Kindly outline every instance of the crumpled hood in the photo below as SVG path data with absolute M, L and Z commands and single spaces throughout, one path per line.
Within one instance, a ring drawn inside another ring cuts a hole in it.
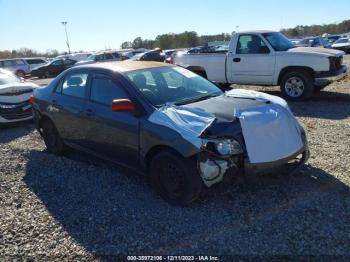
M 226 133 L 221 135 L 235 137 L 238 124 L 240 132 L 243 136 L 250 163 L 263 163 L 276 161 L 290 156 L 294 154 L 304 147 L 304 143 L 302 137 L 302 129 L 290 110 L 285 100 L 278 97 L 259 92 L 240 89 L 234 89 L 226 93 L 222 96 L 184 106 L 167 105 L 157 110 L 149 117 L 149 121 L 157 124 L 166 126 L 178 132 L 185 139 L 198 148 L 203 144 L 202 136 L 208 130 Z
M 342 51 L 326 48 L 305 47 L 296 47 L 291 49 L 290 49 L 286 52 L 297 53 L 303 53 L 308 54 L 312 53 L 317 54 L 328 55 L 339 56 L 344 55 L 344 52 Z

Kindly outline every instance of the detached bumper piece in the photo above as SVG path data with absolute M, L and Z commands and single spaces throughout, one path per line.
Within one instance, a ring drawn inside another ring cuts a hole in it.
M 0 109 L 0 123 L 5 123 L 21 121 L 28 120 L 32 118 L 33 118 L 33 112 L 32 105 L 27 101 L 25 102 L 14 104 L 1 104 Z
M 244 157 L 240 156 L 220 157 L 215 154 L 212 154 L 208 152 L 201 152 L 198 157 L 198 169 L 200 173 L 202 180 L 207 187 L 213 186 L 211 185 L 221 182 L 226 174 L 238 175 L 238 174 L 242 173 L 241 170 L 242 168 L 243 158 Z

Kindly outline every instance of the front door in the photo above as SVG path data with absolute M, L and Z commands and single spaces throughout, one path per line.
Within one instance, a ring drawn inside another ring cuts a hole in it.
M 114 161 L 124 164 L 134 166 L 139 163 L 138 158 L 139 154 L 139 118 L 132 113 L 128 112 L 113 112 L 111 107 L 113 99 L 130 99 L 127 93 L 123 88 L 121 84 L 112 77 L 102 74 L 94 74 L 91 81 L 89 99 L 87 102 L 85 109 L 87 133 L 88 131 L 86 147 Z
M 273 80 L 275 65 L 275 52 L 269 48 L 265 41 L 258 35 L 250 34 L 243 34 L 239 36 L 236 49 L 234 53 L 229 55 L 227 59 L 231 65 L 231 82 L 238 84 L 272 84 Z

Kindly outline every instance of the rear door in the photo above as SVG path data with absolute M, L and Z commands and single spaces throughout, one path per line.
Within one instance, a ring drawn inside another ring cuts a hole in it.
M 267 43 L 259 35 L 251 34 L 241 34 L 238 38 L 235 53 L 229 54 L 227 58 L 229 63 L 231 64 L 231 81 L 229 82 L 240 84 L 272 84 L 275 67 L 275 60 L 276 58 L 274 50 L 270 49 Z
M 107 75 L 98 73 L 93 75 L 90 86 L 89 100 L 86 105 L 85 111 L 86 117 L 86 124 L 88 132 L 86 145 L 92 150 L 114 161 L 124 164 L 134 166 L 139 163 L 134 159 L 138 159 L 139 145 L 139 119 L 134 113 L 124 112 L 112 112 L 111 107 L 113 99 L 131 99 L 120 83 L 114 77 Z
M 51 107 L 50 111 L 52 119 L 60 134 L 67 141 L 74 144 L 83 145 L 86 137 L 86 130 L 84 127 L 84 114 L 83 114 L 85 106 L 88 88 L 89 74 L 85 71 L 76 71 L 68 74 L 59 82 L 52 96 Z

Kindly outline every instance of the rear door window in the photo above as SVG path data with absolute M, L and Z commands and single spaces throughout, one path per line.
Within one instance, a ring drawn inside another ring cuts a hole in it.
M 87 73 L 70 73 L 72 74 L 68 74 L 60 84 L 56 90 L 56 93 L 60 93 L 60 92 L 65 95 L 71 96 L 79 98 L 85 98 L 85 93 L 87 85 L 88 75 Z
M 107 53 L 105 54 L 105 58 L 106 60 L 110 60 L 114 59 L 112 55 L 113 54 Z

